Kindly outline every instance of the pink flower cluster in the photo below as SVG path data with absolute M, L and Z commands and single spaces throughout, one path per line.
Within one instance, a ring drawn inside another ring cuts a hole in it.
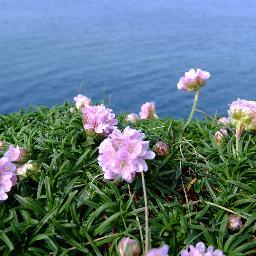
M 256 131 L 256 102 L 254 101 L 250 101 L 242 99 L 239 99 L 231 103 L 230 107 L 229 111 L 228 111 L 231 124 L 235 126 L 240 125 L 242 129 L 250 131 Z
M 139 114 L 142 120 L 143 119 L 152 119 L 157 118 L 155 107 L 155 102 L 147 102 L 141 106 L 141 110 Z
M 149 150 L 149 141 L 143 141 L 145 135 L 139 131 L 126 127 L 122 133 L 120 130 L 116 129 L 100 144 L 99 149 L 99 154 L 98 161 L 103 170 L 105 179 L 113 179 L 122 178 L 128 182 L 132 182 L 137 172 L 143 172 L 149 170 L 145 159 L 152 159 L 155 157 L 155 153 Z
M 17 177 L 16 179 L 17 172 L 16 174 L 17 168 L 17 167 L 16 163 L 25 161 L 27 156 L 27 152 L 24 148 L 20 148 L 19 146 L 15 147 L 12 145 L 10 145 L 8 150 L 0 160 L 0 201 L 5 201 L 8 197 L 7 193 L 11 190 L 12 186 L 16 185 Z
M 5 154 L 4 156 L 10 161 L 13 162 L 23 162 L 27 159 L 28 153 L 26 149 L 19 147 L 20 146 L 15 147 L 12 145 L 10 145 L 8 150 Z
M 91 99 L 86 97 L 86 96 L 79 94 L 75 97 L 74 98 L 75 104 L 77 109 L 80 110 L 85 106 L 87 106 L 91 105 Z
M 163 245 L 162 247 L 158 248 L 154 248 L 148 251 L 147 256 L 168 256 L 169 246 L 167 245 Z
M 204 71 L 200 69 L 194 70 L 196 69 L 190 69 L 187 73 L 186 71 L 184 77 L 181 77 L 177 85 L 178 89 L 188 91 L 198 91 L 205 83 L 210 77 L 210 73 L 206 71 Z
M 191 245 L 190 244 L 186 250 L 181 251 L 181 256 L 224 256 L 223 252 L 222 251 L 217 249 L 215 250 L 213 246 L 209 246 L 207 249 L 205 245 L 203 242 L 200 242 L 196 244 L 196 246 Z
M 0 160 L 0 201 L 3 201 L 7 199 L 8 198 L 7 191 L 8 193 L 11 189 L 16 183 L 16 175 L 15 173 L 16 169 L 16 165 L 10 162 L 8 158 L 6 157 L 2 157 Z
M 88 134 L 102 134 L 107 135 L 111 133 L 115 128 L 118 122 L 115 118 L 115 114 L 113 112 L 112 114 L 112 109 L 108 109 L 103 105 L 98 105 L 94 106 L 84 106 L 82 109 L 82 116 L 84 125 L 84 129 L 86 130 Z

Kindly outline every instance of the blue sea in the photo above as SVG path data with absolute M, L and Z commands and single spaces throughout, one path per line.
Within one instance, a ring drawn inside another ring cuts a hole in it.
M 162 117 L 170 115 L 176 118 L 185 118 L 190 110 L 193 99 L 193 94 L 177 90 L 176 84 L 183 73 L 192 67 L 205 69 L 211 73 L 211 78 L 201 92 L 199 109 L 211 115 L 226 115 L 229 103 L 238 98 L 256 100 L 256 0 L 250 0 L 69 0 L 0 0 L 0 113 L 9 113 L 34 105 L 45 105 L 49 106 L 61 104 L 66 100 L 72 102 L 74 97 L 80 92 L 96 101 L 104 99 L 108 102 L 111 98 L 111 106 L 116 113 L 124 112 L 139 112 L 140 105 L 147 101 L 155 101 L 158 115 Z

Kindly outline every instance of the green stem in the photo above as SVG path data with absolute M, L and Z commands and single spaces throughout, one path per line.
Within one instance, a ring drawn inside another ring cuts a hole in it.
M 196 91 L 194 99 L 194 102 L 192 107 L 191 112 L 187 121 L 183 128 L 183 131 L 185 131 L 185 130 L 190 123 L 192 119 L 196 108 L 198 103 L 199 95 L 199 91 L 200 90 Z
M 144 174 L 142 170 L 141 174 L 143 190 L 144 197 L 145 209 L 145 241 L 144 239 L 145 243 L 145 248 L 144 252 L 146 256 L 148 252 L 149 240 L 148 242 L 149 238 L 149 233 L 148 216 L 148 207 L 147 198 L 146 187 L 145 183 Z

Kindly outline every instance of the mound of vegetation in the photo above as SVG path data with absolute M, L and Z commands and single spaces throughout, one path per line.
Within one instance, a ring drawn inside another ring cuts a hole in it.
M 79 110 L 71 114 L 69 104 L 51 108 L 41 107 L 34 111 L 23 111 L 9 115 L 0 115 L 0 140 L 26 148 L 30 154 L 30 159 L 37 163 L 39 167 L 38 171 L 20 179 L 8 194 L 8 199 L 0 204 L 0 255 L 117 255 L 116 247 L 120 239 L 127 236 L 141 241 L 141 232 L 144 233 L 144 203 L 141 179 L 139 174 L 131 184 L 121 180 L 109 181 L 104 179 L 102 171 L 98 164 L 98 147 L 103 138 L 99 136 L 89 137 L 84 130 Z M 149 170 L 144 174 L 148 196 L 150 247 L 158 247 L 165 243 L 170 246 L 169 255 L 177 255 L 189 244 L 194 244 L 201 241 L 223 251 L 227 256 L 256 255 L 255 225 L 256 213 L 255 199 L 256 191 L 256 139 L 253 133 L 245 133 L 240 140 L 241 152 L 238 158 L 235 149 L 235 135 L 232 129 L 228 129 L 228 136 L 223 138 L 220 144 L 213 135 L 222 127 L 215 119 L 209 118 L 203 121 L 192 121 L 186 131 L 181 133 L 183 121 L 166 118 L 162 119 L 141 120 L 131 127 L 141 130 L 145 134 L 151 149 L 159 140 L 167 143 L 170 149 L 166 156 L 156 155 L 155 159 L 148 161 Z M 119 115 L 118 126 L 122 131 L 126 125 L 124 115 Z M 233 216 L 242 221 L 238 227 L 233 227 L 230 221 Z

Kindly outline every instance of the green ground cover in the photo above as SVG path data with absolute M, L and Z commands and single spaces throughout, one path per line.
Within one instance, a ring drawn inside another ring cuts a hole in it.
M 98 153 L 97 147 L 103 139 L 98 137 L 91 139 L 86 136 L 79 112 L 70 113 L 70 105 L 66 104 L 51 108 L 42 107 L 32 111 L 23 111 L 9 115 L 0 115 L 0 140 L 25 147 L 31 153 L 31 159 L 39 163 L 40 168 L 37 173 L 18 182 L 9 194 L 9 198 L 0 204 L 0 255 L 116 255 L 116 245 L 122 237 L 129 236 L 140 240 L 139 226 L 144 230 L 144 205 L 141 179 L 139 174 L 131 185 L 123 181 L 105 181 L 97 161 Z M 241 155 L 236 156 L 234 130 L 229 129 L 229 135 L 220 146 L 214 141 L 214 135 L 221 127 L 213 117 L 200 121 L 192 121 L 181 137 L 183 121 L 165 118 L 141 121 L 135 127 L 144 132 L 152 148 L 157 141 L 162 140 L 169 144 L 171 153 L 166 157 L 158 156 L 153 160 L 147 161 L 150 169 L 145 175 L 149 204 L 149 219 L 151 247 L 158 247 L 164 243 L 170 246 L 169 255 L 177 255 L 187 245 L 201 241 L 220 249 L 228 256 L 256 255 L 256 242 L 255 237 L 256 221 L 256 139 L 255 134 L 247 132 L 241 136 Z M 243 227 L 237 231 L 227 229 L 228 219 L 231 212 L 242 217 Z M 123 115 L 120 115 L 118 128 L 122 129 L 126 126 Z

